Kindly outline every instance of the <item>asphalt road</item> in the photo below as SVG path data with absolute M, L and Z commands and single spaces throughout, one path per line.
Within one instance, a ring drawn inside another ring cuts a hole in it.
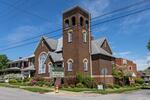
M 140 90 L 132 92 L 125 93 L 119 94 L 111 94 L 105 95 L 89 94 L 80 94 L 64 93 L 56 94 L 50 93 L 44 94 L 34 93 L 19 89 L 7 88 L 0 87 L 0 100 L 150 100 L 150 90 Z

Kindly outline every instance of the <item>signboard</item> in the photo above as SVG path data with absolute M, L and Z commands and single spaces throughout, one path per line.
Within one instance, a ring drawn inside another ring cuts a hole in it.
M 103 68 L 101 71 L 102 76 L 103 75 L 107 75 L 108 72 L 107 68 Z
M 52 77 L 56 78 L 57 77 L 64 77 L 64 72 L 58 71 L 53 71 L 52 73 Z
M 103 90 L 103 85 L 97 85 L 97 89 L 99 90 Z

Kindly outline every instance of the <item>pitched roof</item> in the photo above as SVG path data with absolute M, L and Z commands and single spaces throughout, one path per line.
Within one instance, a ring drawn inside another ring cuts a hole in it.
M 91 43 L 92 52 L 91 55 L 100 54 L 108 56 L 112 56 L 112 54 L 111 54 L 105 50 L 101 47 L 103 43 L 106 39 L 105 37 L 101 38 L 100 38 L 96 40 L 92 40 Z
M 62 37 L 57 40 L 51 39 L 49 39 L 45 37 L 44 38 L 50 47 L 54 49 L 52 50 L 56 50 L 54 52 L 50 52 L 50 56 L 51 54 L 55 60 L 58 61 L 58 57 L 57 59 L 58 56 L 62 57 L 62 54 L 58 53 L 56 53 L 62 51 L 63 45 L 63 38 Z M 105 50 L 101 47 L 103 43 L 106 39 L 104 36 L 103 38 L 101 38 L 94 40 L 91 41 L 91 45 L 92 51 L 91 55 L 100 54 L 108 56 L 111 56 L 112 58 L 112 54 L 111 54 Z
M 51 57 L 54 62 L 64 61 L 63 60 L 63 58 L 62 53 L 50 52 L 48 53 L 50 57 Z
M 44 36 L 43 39 L 47 42 L 51 49 L 55 50 L 57 47 L 57 40 L 49 38 Z

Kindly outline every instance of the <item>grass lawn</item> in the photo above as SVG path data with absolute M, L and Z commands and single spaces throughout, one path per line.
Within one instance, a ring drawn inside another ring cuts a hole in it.
M 12 84 L 14 85 L 7 83 L 0 83 L 0 87 L 5 87 L 16 88 L 23 89 L 28 91 L 42 93 L 50 92 L 54 91 L 50 88 L 43 87 L 31 86 L 24 86 L 20 85 L 22 86 L 18 85 L 16 85 Z
M 139 86 L 133 87 L 125 86 L 125 87 L 110 89 L 106 89 L 105 91 L 103 90 L 98 90 L 95 88 L 96 89 L 84 88 L 75 88 L 77 87 L 73 88 L 61 88 L 60 90 L 66 91 L 77 92 L 81 92 L 96 93 L 101 94 L 116 93 L 129 92 L 134 90 L 143 89 L 150 89 L 150 86 Z M 0 87 L 4 87 L 17 88 L 23 89 L 28 91 L 41 93 L 52 92 L 53 90 L 52 88 L 48 87 L 31 86 L 25 86 L 17 84 L 2 83 L 0 83 Z
M 96 91 L 97 89 L 84 88 L 62 88 L 61 90 L 74 92 L 78 92 L 89 91 Z
M 102 94 L 115 93 L 120 93 L 130 91 L 141 89 L 141 87 L 124 87 L 122 88 L 108 89 L 107 88 L 104 92 L 104 90 L 100 90 L 87 88 L 62 88 L 61 90 L 69 91 L 74 92 L 84 92 L 95 93 Z
M 39 87 L 24 87 L 20 88 L 28 91 L 41 93 L 51 92 L 54 91 L 48 88 L 47 89 Z

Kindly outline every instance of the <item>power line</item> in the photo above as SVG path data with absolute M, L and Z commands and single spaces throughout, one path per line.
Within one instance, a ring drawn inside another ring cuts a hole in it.
M 10 47 L 2 49 L 0 51 L 6 51 L 7 50 L 16 48 L 28 45 L 33 44 L 38 42 L 40 40 L 35 40 L 37 41 L 34 41 L 22 44 Z M 47 39 L 57 37 L 61 35 L 56 35 L 51 37 L 45 38 Z
M 145 11 L 150 10 L 150 6 L 149 8 L 147 8 L 134 12 L 124 15 L 117 17 L 107 20 L 103 21 L 99 23 L 93 24 L 91 27 L 102 24 L 108 22 L 116 20 L 122 18 L 127 17 L 134 14 L 140 13 Z
M 92 27 L 98 25 L 102 24 L 103 23 L 109 22 L 115 20 L 126 17 L 130 15 L 131 15 L 142 12 L 148 10 L 150 10 L 150 8 L 145 8 L 147 9 L 143 9 L 129 14 L 121 16 L 111 19 L 105 21 L 92 25 Z M 5 49 L 1 49 L 0 51 L 8 50 L 14 48 L 20 47 L 21 45 L 21 47 L 27 44 L 33 43 L 38 41 L 33 41 L 35 42 L 31 42 L 23 44 L 16 46 L 10 47 Z M 51 38 L 52 38 L 52 37 L 51 36 Z
M 122 10 L 124 10 L 132 7 L 135 6 L 145 3 L 150 1 L 150 0 L 142 0 L 144 1 L 137 2 L 133 4 L 129 5 L 128 6 L 117 9 L 103 14 L 99 16 L 93 18 L 90 20 L 94 20 L 104 16 L 110 15 L 110 14 L 118 12 Z M 40 37 L 44 35 L 52 34 L 53 33 L 58 32 L 62 30 L 62 28 L 55 30 L 47 33 L 36 36 L 32 38 L 25 39 L 19 42 L 15 42 L 15 44 L 18 43 L 30 40 Z M 23 11 L 27 12 L 27 14 L 30 14 L 30 12 L 28 13 L 28 11 L 24 10 Z M 10 6 L 14 8 L 14 6 L 9 4 Z M 18 7 L 15 7 L 16 10 Z M 8 45 L 14 44 L 12 43 Z M 6 3 L 5 2 L 5 4 L 6 4 Z M 8 4 L 8 3 L 7 2 L 7 4 Z M 18 8 L 18 10 L 19 10 L 19 9 Z M 23 10 L 21 10 L 21 11 L 22 11 Z M 33 15 L 34 15 L 34 14 L 33 13 Z M 39 17 L 39 16 L 38 15 L 38 17 Z M 41 16 L 40 15 L 40 17 L 41 17 Z
M 128 5 L 124 7 L 118 9 L 108 12 L 96 17 L 92 18 L 92 20 L 94 20 L 101 17 L 113 14 L 113 13 L 117 13 L 117 12 L 131 8 L 135 6 L 140 5 L 144 3 L 150 2 L 150 0 L 144 0 L 142 1 L 141 1 L 134 3 L 130 5 Z
M 12 4 L 2 1 L 0 3 L 2 3 L 11 7 L 17 10 L 18 10 L 23 13 L 27 13 L 26 14 L 34 16 L 43 20 L 50 21 L 49 19 L 42 17 L 41 16 L 34 13 L 32 13 L 28 11 L 15 6 Z
M 131 15 L 145 11 L 150 9 L 150 8 L 145 8 L 147 9 L 143 9 L 129 14 L 121 16 L 111 19 L 103 21 L 99 23 L 97 23 L 93 25 L 92 24 L 92 28 L 94 26 L 96 26 L 100 24 L 108 22 L 122 18 L 126 17 L 130 15 Z M 53 31 L 56 32 L 58 30 Z M 59 28 L 59 30 L 60 30 L 60 29 Z M 47 34 L 48 34 L 48 33 L 47 32 Z M 9 48 L 8 47 L 8 49 L 9 49 Z M 1 50 L 0 49 L 0 51 L 1 51 Z

